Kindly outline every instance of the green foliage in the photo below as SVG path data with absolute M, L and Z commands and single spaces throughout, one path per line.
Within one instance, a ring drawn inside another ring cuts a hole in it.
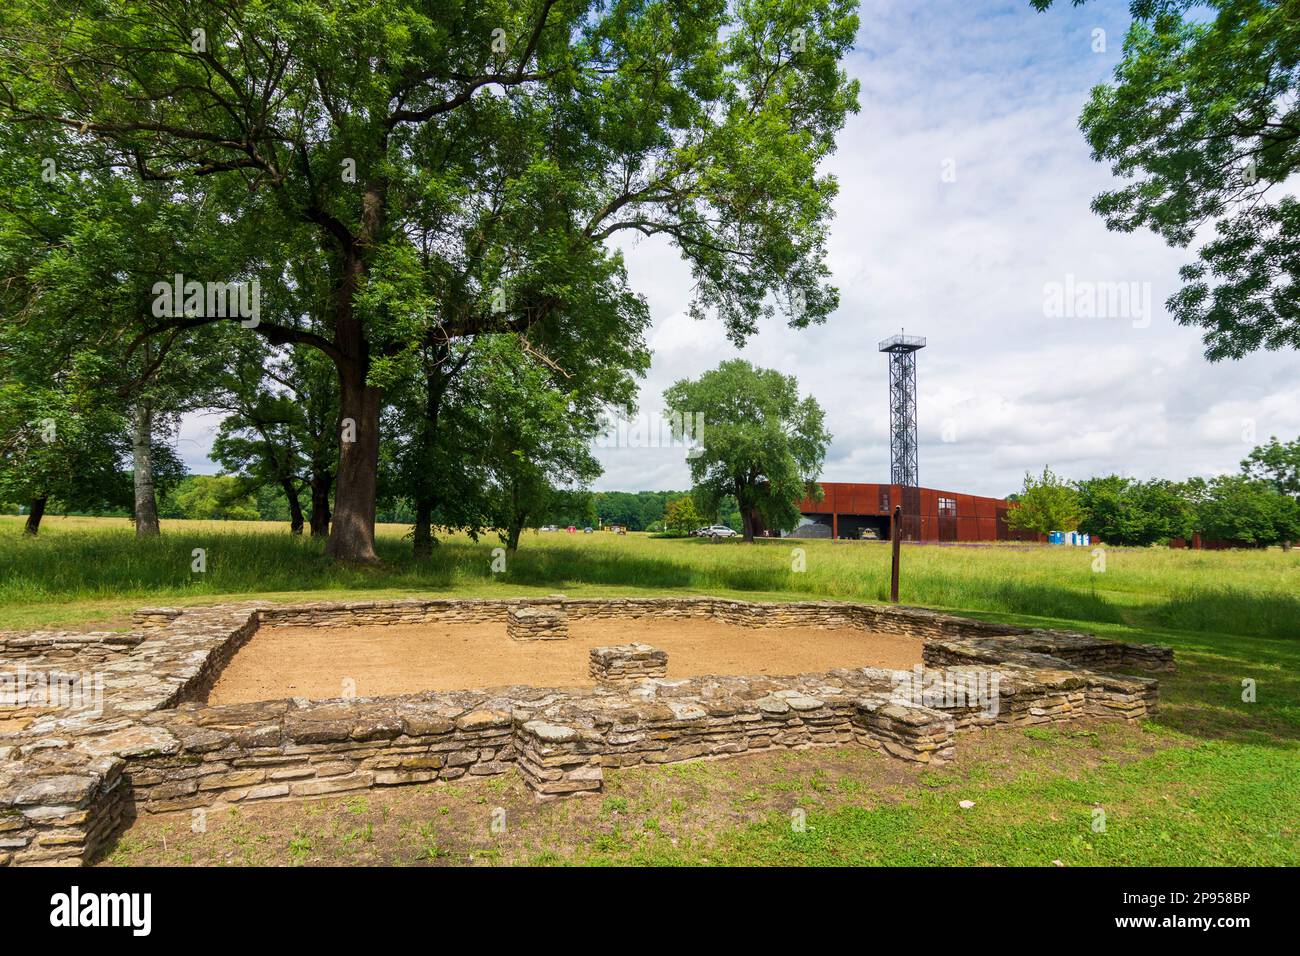
M 621 524 L 633 531 L 648 530 L 651 524 L 663 519 L 668 503 L 672 498 L 680 496 L 681 492 L 663 491 L 645 491 L 632 493 L 615 491 L 590 493 L 596 514 L 602 524 Z
M 302 530 L 301 496 L 308 495 L 311 502 L 313 534 L 322 534 L 328 526 L 330 489 L 338 452 L 337 398 L 333 372 L 322 355 L 301 345 L 275 351 L 253 336 L 233 344 L 227 369 L 219 376 L 212 400 L 213 407 L 229 412 L 219 425 L 211 456 L 229 473 L 239 476 L 244 490 L 257 495 L 259 512 L 265 517 L 280 516 L 294 523 L 294 531 Z M 268 489 L 282 500 L 272 506 L 263 499 Z
M 1095 87 L 1079 121 L 1097 160 L 1106 161 L 1125 184 L 1098 196 L 1092 205 L 1111 229 L 1128 232 L 1145 226 L 1173 245 L 1189 246 L 1209 222 L 1215 234 L 1180 272 L 1185 285 L 1167 303 L 1179 323 L 1203 328 L 1208 359 L 1237 358 L 1254 350 L 1300 347 L 1300 320 L 1294 307 L 1296 283 L 1300 276 L 1300 201 L 1281 188 L 1300 168 L 1300 22 L 1291 0 L 1132 0 L 1133 18 L 1112 84 Z M 1039 10 L 1051 6 L 1051 0 L 1033 0 Z
M 1011 528 L 1031 531 L 1045 535 L 1053 531 L 1072 531 L 1078 528 L 1082 513 L 1079 493 L 1045 466 L 1042 475 L 1037 478 L 1026 472 L 1022 489 L 1017 496 L 1017 505 L 1008 512 L 1007 523 Z
M 518 547 L 519 533 L 546 509 L 555 486 L 582 485 L 600 472 L 589 445 L 600 427 L 597 405 L 554 386 L 548 369 L 521 349 L 518 339 L 510 336 L 492 336 L 479 339 L 471 377 L 480 383 L 475 389 L 484 414 L 483 427 L 489 431 L 484 463 L 487 474 L 487 515 L 510 552 Z
M 174 510 L 170 516 L 209 520 L 257 520 L 260 516 L 255 498 L 238 479 L 231 476 L 215 476 L 197 475 L 186 478 L 176 490 L 174 496 Z
M 505 578 L 490 571 L 492 541 L 450 534 L 427 561 L 415 560 L 402 527 L 380 527 L 381 568 L 360 568 L 327 561 L 320 541 L 288 535 L 279 527 L 233 522 L 223 527 L 174 525 L 160 538 L 138 542 L 121 519 L 49 519 L 39 541 L 23 539 L 20 518 L 0 517 L 0 627 L 35 626 L 63 621 L 116 617 L 144 603 L 203 603 L 285 592 L 276 599 L 302 601 L 411 596 L 411 592 L 463 596 L 542 596 L 560 590 L 573 597 L 702 594 L 763 600 L 886 600 L 889 592 L 889 547 L 867 543 L 849 549 L 830 541 L 800 540 L 809 551 L 806 572 L 792 573 L 788 546 L 775 542 L 707 546 L 695 539 L 651 538 L 645 535 L 525 535 Z M 1277 549 L 1218 552 L 1167 549 L 1118 549 L 1109 555 L 1105 575 L 1093 573 L 1089 557 L 1073 548 L 942 548 L 906 546 L 901 599 L 910 604 L 1025 616 L 1025 624 L 1045 616 L 1149 630 L 1173 627 L 1193 631 L 1292 639 L 1300 609 L 1294 581 L 1300 554 Z M 196 546 L 208 549 L 208 573 L 192 575 L 190 551 Z
M 686 535 L 703 524 L 704 520 L 695 507 L 693 497 L 685 496 L 669 502 L 664 518 L 664 524 L 668 530 L 680 535 Z
M 1204 498 L 1197 507 L 1197 523 L 1204 538 L 1241 542 L 1250 545 L 1268 545 L 1300 538 L 1300 502 L 1289 496 L 1281 494 L 1268 482 L 1241 476 L 1221 476 L 1209 481 Z
M 95 5 L 93 14 L 46 0 L 11 0 L 0 55 L 0 132 L 18 139 L 12 177 L 30 182 L 43 157 L 53 158 L 68 184 L 93 181 L 112 197 L 108 210 L 86 203 L 85 221 L 105 224 L 103 237 L 85 236 L 96 260 L 110 259 L 125 234 L 124 280 L 108 286 L 122 295 L 158 273 L 256 275 L 268 289 L 267 313 L 254 331 L 275 345 L 301 344 L 327 355 L 338 370 L 340 414 L 357 422 L 358 442 L 339 459 L 331 555 L 365 561 L 373 558 L 372 526 L 378 492 L 409 501 L 426 518 L 438 489 L 417 486 L 429 463 L 446 461 L 428 383 L 475 336 L 509 334 L 563 377 L 592 373 L 570 387 L 583 400 L 607 401 L 639 361 L 591 363 L 592 355 L 638 351 L 645 307 L 630 291 L 614 240 L 625 235 L 665 237 L 691 265 L 694 315 L 714 314 L 739 342 L 779 305 L 793 327 L 822 322 L 838 303 L 824 258 L 837 183 L 821 171 L 859 91 L 840 66 L 858 31 L 854 0 L 673 3 L 656 0 L 443 4 L 396 0 L 341 4 L 328 0 L 147 0 Z M 133 355 L 146 363 L 205 324 L 231 324 L 210 316 L 174 316 L 150 323 Z M 380 451 L 381 415 L 389 403 L 400 405 L 398 446 Z M 404 473 L 397 487 L 377 492 L 380 456 Z M 463 484 L 453 469 L 438 508 L 450 508 Z M 428 428 L 412 414 L 423 386 Z M 142 267 L 141 246 L 158 251 L 153 271 Z M 470 526 L 484 517 L 472 508 L 456 517 Z M 134 217 L 122 196 L 148 200 Z
M 1284 443 L 1272 435 L 1268 444 L 1256 447 L 1241 464 L 1243 473 L 1250 477 L 1269 480 L 1279 493 L 1300 498 L 1300 438 Z
M 1084 480 L 1076 483 L 1080 513 L 1077 529 L 1110 544 L 1123 545 L 1148 545 L 1167 542 L 1170 538 L 1190 536 L 1194 520 L 1193 509 L 1176 484 L 1161 480 L 1142 482 L 1115 475 Z M 1059 527 L 1050 530 L 1063 530 Z
M 36 499 L 55 499 L 66 508 L 83 509 L 129 504 L 131 489 L 118 468 L 126 451 L 123 419 L 111 410 L 87 401 L 85 393 L 75 388 L 60 390 L 26 385 L 16 376 L 0 384 L 0 499 L 28 506 Z
M 747 541 L 753 541 L 756 519 L 760 518 L 769 529 L 791 529 L 800 517 L 794 503 L 805 494 L 816 494 L 816 482 L 831 437 L 824 427 L 824 413 L 813 397 L 799 398 L 797 380 L 773 370 L 760 369 L 741 359 L 726 361 L 697 380 L 680 380 L 664 392 L 668 416 L 673 423 L 676 437 L 683 437 L 683 423 L 704 419 L 703 448 L 688 459 L 695 488 L 706 512 L 714 510 L 726 495 L 735 495 Z

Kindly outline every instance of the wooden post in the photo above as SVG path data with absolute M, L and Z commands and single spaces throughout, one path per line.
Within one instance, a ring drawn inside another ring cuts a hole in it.
M 900 505 L 896 505 L 891 520 L 891 542 L 892 550 L 890 599 L 892 603 L 898 603 L 899 599 L 900 540 L 901 534 L 901 522 L 902 514 Z

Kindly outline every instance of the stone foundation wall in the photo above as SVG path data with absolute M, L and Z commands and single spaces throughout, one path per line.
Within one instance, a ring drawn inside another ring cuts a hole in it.
M 154 732 L 154 752 L 131 761 L 127 775 L 137 811 L 162 812 L 271 799 L 312 797 L 374 787 L 455 779 L 464 775 L 490 775 L 504 772 L 513 760 L 512 715 L 508 710 L 474 706 L 483 701 L 476 695 L 441 694 L 370 700 L 309 703 L 282 701 L 177 710 L 151 715 L 142 722 Z
M 922 609 L 823 602 L 761 604 L 707 597 L 692 598 L 560 599 L 554 598 L 481 600 L 423 599 L 383 602 L 323 602 L 302 606 L 273 606 L 262 609 L 262 626 L 325 627 L 422 623 L 455 624 L 504 623 L 511 608 L 560 609 L 571 621 L 610 621 L 640 619 L 712 619 L 741 626 L 775 628 L 784 627 L 855 628 L 887 631 L 922 637 L 962 637 L 1032 633 L 1023 629 L 958 618 Z M 175 613 L 173 609 L 151 609 L 145 613 L 156 615 Z
M 120 658 L 130 653 L 143 639 L 143 634 L 112 632 L 0 632 L 0 661 L 7 667 L 20 661 L 35 665 L 80 669 Z
M 1086 717 L 1135 721 L 1153 712 L 1159 690 L 1155 679 L 1112 674 L 1111 668 L 1172 669 L 1170 649 L 1105 641 L 1074 632 L 1034 631 L 972 621 L 919 609 L 808 602 L 770 605 L 703 599 L 370 602 L 279 607 L 253 603 L 189 609 L 144 609 L 127 635 L 3 635 L 2 669 L 71 652 L 59 661 L 90 661 L 104 686 L 102 706 L 87 712 L 41 712 L 17 730 L 0 730 L 0 864 L 77 863 L 93 857 L 133 815 L 265 800 L 299 799 L 382 786 L 518 772 L 540 799 L 601 791 L 605 769 L 710 758 L 781 748 L 862 745 L 911 761 L 942 762 L 953 755 L 955 734 L 987 726 L 1044 723 Z M 260 626 L 324 626 L 425 621 L 477 623 L 502 620 L 519 609 L 549 610 L 580 619 L 706 617 L 754 627 L 850 627 L 924 636 L 926 666 L 907 673 L 861 667 L 784 678 L 716 676 L 674 680 L 651 676 L 578 690 L 512 687 L 496 692 L 451 692 L 356 700 L 287 700 L 215 707 L 202 703 L 223 666 Z
M 1162 672 L 1173 671 L 1174 665 L 1172 649 L 1164 646 L 1102 640 L 1082 633 L 1051 630 L 1027 630 L 1006 635 L 984 634 L 953 628 L 953 634 L 934 635 L 923 647 L 923 661 L 931 667 L 975 663 L 996 663 L 1014 660 L 1050 667 L 1062 661 L 1087 669 L 1135 669 Z
M 589 676 L 597 682 L 617 684 L 631 683 L 650 678 L 666 678 L 668 658 L 664 651 L 642 643 L 633 643 L 613 646 L 592 648 L 589 654 Z
M 111 756 L 67 761 L 61 754 L 49 759 L 39 753 L 5 763 L 6 747 L 0 745 L 0 865 L 77 865 L 93 858 L 129 821 L 124 806 L 130 791 L 121 778 L 125 760 Z
M 514 641 L 568 640 L 567 617 L 562 607 L 512 607 L 507 611 L 506 618 L 507 635 Z

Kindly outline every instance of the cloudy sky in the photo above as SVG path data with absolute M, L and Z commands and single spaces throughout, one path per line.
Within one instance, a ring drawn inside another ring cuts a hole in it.
M 1090 199 L 1112 182 L 1107 166 L 1092 162 L 1076 121 L 1091 86 L 1109 77 L 1121 54 L 1129 0 L 1102 0 L 1036 14 L 1026 0 L 863 0 L 859 38 L 845 68 L 861 81 L 861 112 L 850 119 L 829 167 L 841 184 L 828 262 L 841 293 L 840 310 L 822 326 L 796 331 L 768 321 L 741 351 L 730 345 L 718 326 L 688 319 L 689 272 L 668 244 L 650 240 L 625 246 L 634 286 L 651 305 L 654 364 L 640 391 L 643 412 L 658 413 L 664 387 L 737 356 L 793 375 L 825 408 L 833 440 L 821 478 L 828 481 L 888 481 L 887 364 L 876 343 L 901 329 L 929 339 L 918 359 L 921 483 L 927 487 L 1001 496 L 1017 488 L 1025 471 L 1049 465 L 1069 478 L 1108 473 L 1181 478 L 1232 471 L 1257 438 L 1300 436 L 1300 381 L 1295 353 L 1261 353 L 1235 363 L 1208 364 L 1198 331 L 1174 325 L 1162 303 L 1177 287 L 1177 268 L 1191 257 L 1148 233 L 1111 234 L 1089 209 Z M 690 483 L 682 449 L 600 448 L 605 474 L 594 487 L 623 490 L 686 488 Z M 1052 316 L 1044 301 L 1068 283 L 1138 283 L 1136 304 L 1123 316 Z M 184 425 L 179 449 L 195 471 L 216 470 L 205 458 L 214 421 L 195 417 Z

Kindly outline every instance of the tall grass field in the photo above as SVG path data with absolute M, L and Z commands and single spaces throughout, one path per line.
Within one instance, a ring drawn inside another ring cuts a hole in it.
M 812 540 L 716 541 L 611 534 L 527 533 L 503 572 L 492 571 L 497 537 L 445 536 L 429 560 L 415 561 L 403 526 L 380 526 L 377 546 L 383 564 L 376 568 L 340 567 L 324 558 L 322 542 L 289 535 L 285 525 L 260 522 L 170 521 L 160 538 L 137 540 L 125 519 L 47 518 L 37 539 L 22 537 L 20 518 L 0 517 L 0 627 L 93 619 L 144 602 L 202 603 L 230 596 L 268 595 L 280 599 L 343 596 L 532 594 L 561 591 L 572 596 L 624 594 L 705 593 L 764 600 L 793 599 L 883 601 L 888 597 L 889 547 L 886 543 Z M 1216 552 L 1007 544 L 986 546 L 905 545 L 902 550 L 901 600 L 905 603 L 960 610 L 1067 619 L 1105 624 L 1293 638 L 1300 626 L 1300 550 Z M 194 570 L 197 549 L 202 552 L 204 571 Z
M 133 828 L 109 857 L 110 863 L 408 863 L 412 861 L 663 864 L 750 864 L 1300 865 L 1300 550 L 1217 552 L 1008 544 L 982 547 L 907 545 L 902 548 L 901 600 L 993 620 L 1091 631 L 1105 637 L 1169 644 L 1176 650 L 1177 673 L 1161 675 L 1161 710 L 1137 726 L 1036 728 L 965 740 L 953 765 L 906 783 L 893 782 L 861 752 L 756 758 L 757 763 L 706 762 L 611 776 L 608 800 L 539 814 L 514 850 L 470 838 L 454 821 L 477 811 L 481 790 L 451 785 L 403 803 L 401 795 L 373 794 L 361 805 L 269 808 L 255 819 L 230 818 L 213 838 L 187 837 L 188 824 L 169 829 Z M 161 538 L 137 541 L 128 522 L 119 519 L 47 518 L 37 539 L 23 538 L 20 519 L 0 517 L 0 628 L 127 627 L 131 610 L 147 604 L 201 604 L 253 597 L 277 601 L 429 596 L 610 596 L 711 594 L 758 600 L 825 599 L 876 602 L 887 598 L 890 550 L 884 543 L 775 540 L 743 543 L 611 534 L 528 533 L 503 571 L 493 571 L 496 537 L 446 536 L 428 561 L 414 560 L 405 527 L 380 527 L 377 568 L 340 567 L 325 559 L 321 542 L 291 536 L 283 524 L 165 521 Z M 336 838 L 356 826 L 359 812 L 378 835 L 374 843 Z M 808 809 L 806 833 L 790 833 L 790 805 Z M 1103 834 L 1091 826 L 1098 806 L 1110 821 Z M 531 815 L 531 802 L 510 811 Z

